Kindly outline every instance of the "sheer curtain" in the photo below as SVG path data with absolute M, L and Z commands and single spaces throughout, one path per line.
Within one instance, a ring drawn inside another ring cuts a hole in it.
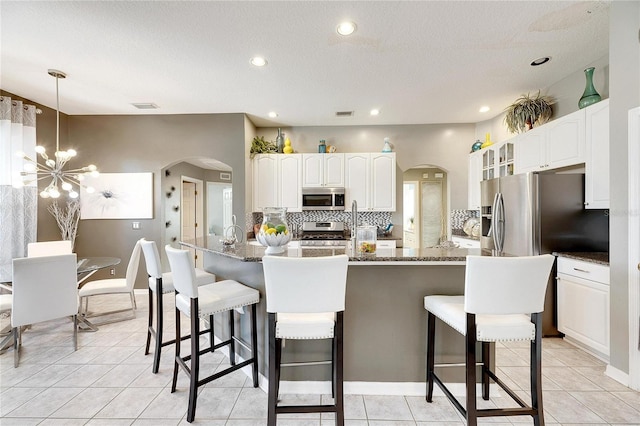
M 37 219 L 37 199 L 38 195 L 36 182 L 21 188 L 16 188 L 12 186 L 23 166 L 23 160 L 17 156 L 16 152 L 22 151 L 32 158 L 35 158 L 36 132 L 36 109 L 34 105 L 25 105 L 22 101 L 14 100 L 6 96 L 0 96 L 0 281 L 11 281 L 12 271 L 12 259 L 16 257 L 25 257 L 27 253 L 27 243 L 36 241 Z

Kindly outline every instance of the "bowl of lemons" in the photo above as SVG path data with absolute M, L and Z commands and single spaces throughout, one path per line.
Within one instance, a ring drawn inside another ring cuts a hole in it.
M 262 245 L 266 247 L 265 254 L 281 253 L 285 251 L 285 247 L 291 239 L 291 237 L 286 220 L 286 209 L 280 208 L 265 208 L 263 215 L 263 222 L 258 233 L 256 235 L 256 240 Z

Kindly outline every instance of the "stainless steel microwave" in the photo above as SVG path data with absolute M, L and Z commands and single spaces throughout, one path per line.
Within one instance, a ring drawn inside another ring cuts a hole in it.
M 336 211 L 345 209 L 345 189 L 342 187 L 307 187 L 302 189 L 302 210 L 327 210 Z

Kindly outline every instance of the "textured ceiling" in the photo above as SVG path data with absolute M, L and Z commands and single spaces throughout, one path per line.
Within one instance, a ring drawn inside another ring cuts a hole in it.
M 55 80 L 46 73 L 48 68 L 60 69 L 69 76 L 60 82 L 60 110 L 67 114 L 180 114 L 245 112 L 257 126 L 410 124 L 423 123 L 476 123 L 497 115 L 520 94 L 549 86 L 608 54 L 609 2 L 521 1 L 464 1 L 348 2 L 321 1 L 193 2 L 174 1 L 70 2 L 64 1 L 20 2 L 0 1 L 1 37 L 1 88 L 55 109 Z M 355 20 L 359 29 L 350 37 L 341 37 L 334 30 L 343 19 Z M 264 55 L 269 65 L 260 69 L 249 65 L 250 57 Z M 160 109 L 149 111 L 135 109 L 130 103 L 154 102 Z M 541 67 L 530 67 L 531 60 L 548 55 L 553 59 Z M 335 111 L 354 111 L 353 117 L 335 117 Z M 488 115 L 477 112 L 482 104 L 492 107 Z M 381 114 L 375 118 L 368 115 L 371 108 L 380 108 Z M 277 119 L 267 118 L 268 111 L 278 111 Z

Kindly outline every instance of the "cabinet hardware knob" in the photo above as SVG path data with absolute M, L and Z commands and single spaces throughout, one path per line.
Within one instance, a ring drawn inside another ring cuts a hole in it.
M 584 202 L 584 205 L 587 206 L 590 204 L 588 202 Z

